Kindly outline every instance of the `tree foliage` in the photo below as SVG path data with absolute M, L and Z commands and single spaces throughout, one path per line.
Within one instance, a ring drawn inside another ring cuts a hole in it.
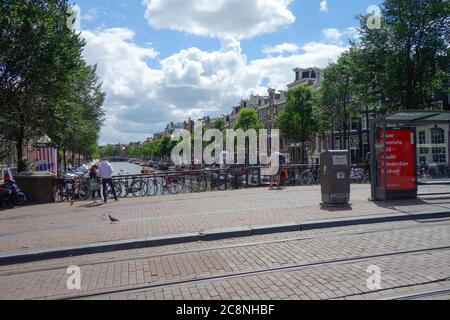
M 449 68 L 450 26 L 450 4 L 448 0 L 386 0 L 382 7 L 381 30 L 372 30 L 367 27 L 367 17 L 361 15 L 360 40 L 352 45 L 359 52 L 357 83 L 366 89 L 366 94 L 372 100 L 381 98 L 384 110 L 413 109 L 422 109 L 430 106 L 434 99 L 434 95 L 439 92 L 448 93 Z
M 226 123 L 224 119 L 220 118 L 216 119 L 211 123 L 211 129 L 215 129 L 221 131 L 223 134 L 226 130 Z
M 243 108 L 240 112 L 237 120 L 234 126 L 234 130 L 242 129 L 243 131 L 247 131 L 251 129 L 256 129 L 254 130 L 259 131 L 263 127 L 259 120 L 257 111 L 255 109 L 249 108 Z
M 17 1 L 1 0 L 0 5 L 0 76 L 1 134 L 16 141 L 20 172 L 27 167 L 23 161 L 23 144 L 26 140 L 46 135 L 51 138 L 55 146 L 88 155 L 94 152 L 103 116 L 102 106 L 104 97 L 96 76 L 95 68 L 87 66 L 82 57 L 82 51 L 85 44 L 78 34 L 68 28 L 69 6 L 67 0 L 53 0 Z
M 172 137 L 170 135 L 166 135 L 161 138 L 152 140 L 141 145 L 136 147 L 130 148 L 129 154 L 136 157 L 143 157 L 157 159 L 166 159 L 170 158 L 173 149 L 177 143 L 172 141 Z
M 118 146 L 114 145 L 106 145 L 99 150 L 99 153 L 100 157 L 104 157 L 117 156 L 120 154 L 120 149 Z
M 278 116 L 275 121 L 275 127 L 280 129 L 281 136 L 291 141 L 301 142 L 302 147 L 303 161 L 305 161 L 306 153 L 308 148 L 307 144 L 316 134 L 320 132 L 321 125 L 319 113 L 320 111 L 317 106 L 317 100 L 314 91 L 309 87 L 301 86 L 293 90 L 290 90 L 287 95 L 287 104 L 285 109 Z
M 354 57 L 355 51 L 351 51 L 342 55 L 336 63 L 331 63 L 324 71 L 324 78 L 321 89 L 321 102 L 324 118 L 328 120 L 329 127 L 336 126 L 342 134 L 342 139 L 343 143 L 342 148 L 347 148 L 347 144 L 350 126 L 351 122 L 359 117 L 361 113 L 361 104 L 358 100 L 357 89 L 355 83 L 355 71 L 357 67 Z

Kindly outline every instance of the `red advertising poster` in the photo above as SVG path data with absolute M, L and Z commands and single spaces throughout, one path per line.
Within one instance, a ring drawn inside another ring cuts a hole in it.
M 379 164 L 380 172 L 380 182 L 381 186 L 386 185 L 386 191 L 405 190 L 412 190 L 416 189 L 416 185 L 415 144 L 415 130 L 389 130 L 383 131 L 381 128 L 378 133 L 378 140 L 380 144 Z

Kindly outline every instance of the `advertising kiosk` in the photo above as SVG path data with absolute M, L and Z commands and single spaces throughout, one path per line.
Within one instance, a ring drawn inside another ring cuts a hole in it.
M 416 130 L 412 128 L 376 128 L 376 133 L 375 150 L 374 155 L 375 169 L 372 182 L 376 186 L 372 189 L 376 192 L 372 197 L 377 200 L 415 199 L 418 191 L 417 185 L 416 168 Z
M 384 201 L 402 199 L 416 199 L 418 195 L 418 185 L 437 183 L 442 184 L 448 183 L 450 178 L 449 162 L 450 156 L 450 111 L 401 111 L 377 118 L 371 121 L 371 131 L 370 136 L 372 201 Z M 423 174 L 419 176 L 420 167 L 425 167 Z

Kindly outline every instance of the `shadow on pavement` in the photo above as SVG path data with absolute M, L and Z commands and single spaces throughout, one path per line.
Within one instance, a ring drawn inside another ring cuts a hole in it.
M 80 208 L 90 208 L 101 207 L 102 205 L 102 203 L 92 203 L 85 205 L 77 207 Z
M 321 210 L 332 212 L 353 211 L 352 205 L 331 205 L 322 203 L 321 206 Z

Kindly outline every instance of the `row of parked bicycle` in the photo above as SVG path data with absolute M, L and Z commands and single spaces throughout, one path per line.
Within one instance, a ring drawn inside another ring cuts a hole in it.
M 219 190 L 238 189 L 242 188 L 266 186 L 270 183 L 270 177 L 261 175 L 261 168 L 240 166 L 232 168 L 219 170 L 208 169 L 196 171 L 176 172 L 148 175 L 125 175 L 114 177 L 114 188 L 118 197 L 141 197 L 167 194 L 194 193 Z M 86 200 L 91 197 L 90 180 L 86 177 L 58 180 L 54 192 L 55 201 L 64 201 L 77 199 Z M 303 186 L 320 184 L 320 168 L 316 166 L 305 167 L 291 166 L 284 169 L 280 177 L 280 186 Z M 364 168 L 353 167 L 351 173 L 351 178 L 354 183 L 366 183 L 369 179 L 367 172 Z M 113 199 L 112 188 L 108 186 L 107 195 Z
M 418 179 L 422 181 L 426 181 L 436 179 L 446 179 L 450 178 L 450 171 L 447 165 L 443 165 L 431 164 L 428 165 L 422 164 L 418 166 L 417 175 Z

